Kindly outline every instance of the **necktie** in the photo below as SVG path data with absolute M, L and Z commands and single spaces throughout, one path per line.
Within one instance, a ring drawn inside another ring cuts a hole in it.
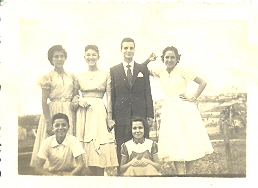
M 132 83 L 132 73 L 130 67 L 132 66 L 128 64 L 126 67 L 128 68 L 127 71 L 127 78 L 130 85 L 131 87 Z

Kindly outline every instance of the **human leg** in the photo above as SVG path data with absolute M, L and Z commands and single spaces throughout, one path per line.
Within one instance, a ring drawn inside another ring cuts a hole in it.
M 89 168 L 94 176 L 104 176 L 104 168 L 99 167 L 95 166 L 89 166 Z
M 177 172 L 178 175 L 185 175 L 186 173 L 185 162 L 183 161 L 176 161 L 174 162 Z
M 115 135 L 116 143 L 117 155 L 119 167 L 118 165 L 117 170 L 117 175 L 120 175 L 121 174 L 120 170 L 121 158 L 121 146 L 126 140 L 127 142 L 126 137 L 126 126 L 115 126 Z
M 89 166 L 89 168 L 91 172 L 94 176 L 97 175 L 97 170 L 96 166 Z
M 194 161 L 187 161 L 185 162 L 186 174 L 192 174 L 193 166 L 194 165 Z
M 96 167 L 96 176 L 104 176 L 104 168 L 98 167 Z

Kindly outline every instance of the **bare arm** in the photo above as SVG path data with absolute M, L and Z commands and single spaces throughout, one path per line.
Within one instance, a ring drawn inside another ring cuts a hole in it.
M 76 97 L 76 95 L 79 95 L 79 84 L 77 79 L 75 80 L 74 81 L 74 85 L 73 96 Z
M 128 163 L 128 156 L 126 156 L 122 155 L 121 159 L 121 163 L 120 168 L 121 172 L 125 172 L 130 166 L 135 166 L 133 167 L 140 166 L 141 166 L 140 161 L 141 160 L 136 160 L 138 159 L 134 158 L 130 161 Z
M 106 92 L 107 106 L 108 120 L 112 120 L 112 108 L 111 93 L 111 86 L 110 77 L 107 79 Z
M 194 80 L 194 83 L 195 81 L 198 85 L 199 83 L 199 86 L 195 94 L 194 95 L 195 98 L 197 99 L 201 94 L 205 88 L 207 84 L 207 82 L 201 78 L 200 77 L 196 77 Z
M 158 170 L 160 170 L 161 166 L 161 164 L 158 158 L 158 156 L 159 155 L 155 154 L 153 156 L 153 162 L 152 160 L 150 164 Z
M 157 57 L 153 52 L 148 58 L 148 59 L 145 60 L 142 64 L 146 66 L 151 62 L 149 61 L 154 61 L 158 58 Z M 149 75 L 155 77 L 159 77 L 159 73 L 153 70 L 147 70 L 149 71 Z
M 47 103 L 47 101 L 49 97 L 50 93 L 50 89 L 43 89 L 42 87 L 42 106 L 43 114 L 46 120 L 47 127 L 46 129 L 48 134 L 50 134 L 52 132 L 51 125 L 51 120 L 50 116 L 49 107 Z
M 153 162 L 152 160 L 143 158 L 139 161 L 140 165 L 141 166 L 145 166 L 149 164 L 151 165 L 158 170 L 160 170 L 161 166 L 160 161 L 159 163 L 158 155 L 156 154 L 151 155 L 153 156 Z
M 115 92 L 116 94 L 115 87 L 115 82 L 113 72 L 111 67 L 110 69 L 110 76 L 111 82 L 110 86 L 111 94 L 110 93 L 111 101 L 111 105 L 112 117 L 113 121 L 115 119 L 114 116 L 114 111 L 115 97 Z
M 188 97 L 184 95 L 185 94 L 180 95 L 180 98 L 185 101 L 194 102 L 195 102 L 196 99 L 200 96 L 207 84 L 206 81 L 199 77 L 197 77 L 194 79 L 194 83 L 195 81 L 198 85 L 199 83 L 199 86 L 196 92 L 193 97 Z
M 35 172 L 39 175 L 53 176 L 54 174 L 50 172 L 46 169 L 43 168 L 44 165 L 46 160 L 38 157 L 37 160 L 35 170 Z
M 76 111 L 79 105 L 78 103 L 79 101 L 79 87 L 78 80 L 74 80 L 74 88 L 73 93 L 72 106 L 72 110 L 75 111 Z
M 111 79 L 110 75 L 108 75 L 106 87 L 106 91 L 107 107 L 107 118 L 108 122 L 107 120 L 108 131 L 111 131 L 112 130 L 115 123 L 114 119 L 113 121 L 112 112 L 112 98 L 111 100 L 112 96 L 111 98 L 112 93 L 111 92 L 111 82 L 110 78 Z
M 76 167 L 71 173 L 70 175 L 74 175 L 72 176 L 77 175 L 79 175 L 84 166 L 83 155 L 82 153 L 81 155 L 80 155 L 75 158 L 77 166 Z
M 153 52 L 148 58 L 148 59 L 145 60 L 142 64 L 147 66 L 149 62 L 150 64 L 150 61 L 155 61 L 157 57 L 156 56 Z
M 120 170 L 121 172 L 125 172 L 131 165 L 130 166 L 130 162 L 128 162 L 128 156 L 126 156 L 122 155 L 121 159 Z

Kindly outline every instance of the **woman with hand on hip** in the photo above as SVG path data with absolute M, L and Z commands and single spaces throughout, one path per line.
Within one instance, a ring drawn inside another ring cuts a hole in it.
M 99 51 L 97 46 L 93 45 L 87 45 L 85 48 L 85 55 L 84 57 L 88 65 L 89 70 L 77 76 L 76 90 L 80 90 L 82 94 L 82 98 L 78 101 L 79 107 L 76 114 L 76 136 L 82 144 L 86 152 L 85 157 L 85 162 L 87 167 L 89 167 L 93 174 L 99 176 L 104 176 L 104 167 L 118 166 L 116 150 L 115 148 L 114 135 L 111 131 L 114 125 L 114 121 L 112 119 L 112 111 L 111 96 L 110 77 L 109 73 L 98 69 L 97 64 L 99 57 Z M 105 93 L 107 98 L 107 108 L 104 104 L 102 99 Z
M 213 148 L 210 141 L 204 125 L 201 118 L 199 111 L 194 103 L 203 91 L 206 86 L 206 81 L 192 72 L 177 66 L 180 60 L 180 56 L 177 49 L 172 46 L 164 48 L 161 58 L 167 68 L 163 70 L 150 70 L 151 75 L 159 79 L 165 96 L 162 107 L 161 122 L 159 133 L 159 153 L 158 153 L 160 160 L 167 161 L 174 161 L 175 166 L 178 174 L 192 174 L 192 168 L 195 160 L 213 152 Z M 193 96 L 186 96 L 187 85 L 189 81 L 193 81 L 199 85 L 199 86 Z M 157 58 L 154 53 L 143 63 L 146 65 Z
M 48 51 L 48 59 L 53 67 L 54 65 L 54 70 L 53 70 L 44 76 L 40 77 L 38 83 L 42 90 L 42 107 L 43 113 L 40 118 L 33 150 L 32 157 L 30 165 L 35 168 L 37 157 L 38 151 L 43 140 L 49 136 L 53 135 L 51 124 L 51 120 L 53 115 L 57 113 L 63 113 L 68 116 L 71 123 L 69 129 L 68 134 L 74 135 L 75 116 L 74 109 L 74 105 L 72 104 L 72 100 L 74 96 L 75 88 L 75 78 L 74 74 L 66 72 L 63 67 L 66 59 L 67 59 L 67 53 L 64 48 L 60 45 L 53 45 Z M 48 105 L 48 98 L 51 101 Z

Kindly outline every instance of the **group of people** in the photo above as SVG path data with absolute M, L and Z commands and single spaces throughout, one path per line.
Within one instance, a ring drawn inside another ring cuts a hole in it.
M 68 54 L 61 45 L 55 45 L 48 50 L 48 59 L 55 68 L 51 72 L 40 78 L 38 83 L 42 90 L 42 107 L 43 113 L 40 119 L 30 164 L 39 175 L 83 175 L 87 167 L 93 175 L 103 176 L 105 167 L 117 167 L 118 175 L 131 176 L 159 175 L 162 162 L 174 161 L 175 166 L 178 174 L 191 174 L 194 161 L 214 151 L 195 103 L 206 86 L 206 82 L 195 74 L 177 66 L 180 60 L 180 56 L 176 48 L 171 46 L 164 49 L 161 58 L 166 66 L 165 70 L 149 70 L 147 66 L 150 61 L 155 61 L 157 57 L 153 52 L 144 63 L 138 64 L 133 59 L 135 51 L 135 41 L 130 38 L 124 38 L 121 43 L 121 52 L 123 56 L 121 63 L 112 67 L 109 72 L 102 71 L 97 67 L 97 62 L 100 57 L 99 48 L 95 45 L 86 45 L 84 57 L 88 65 L 88 71 L 82 73 L 77 76 L 64 70 L 64 64 Z M 154 118 L 153 105 L 149 76 L 157 78 L 161 83 L 165 97 L 163 102 L 158 144 L 149 138 L 149 129 Z M 195 81 L 199 86 L 194 95 L 190 97 L 185 95 L 188 81 Z M 103 101 L 104 94 L 106 94 L 106 106 Z

